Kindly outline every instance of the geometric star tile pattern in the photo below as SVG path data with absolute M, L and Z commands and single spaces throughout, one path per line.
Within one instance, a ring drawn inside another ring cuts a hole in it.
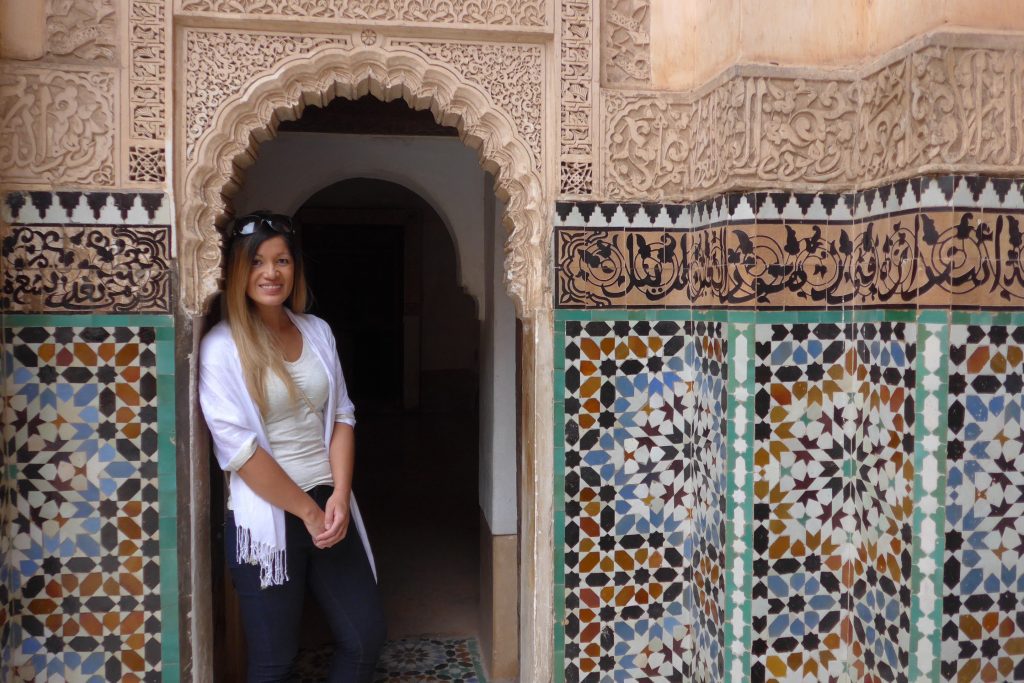
M 9 593 L 6 676 L 13 680 L 159 680 L 161 671 L 160 546 L 159 542 L 156 330 L 152 327 L 49 327 L 23 326 L 4 329 L 5 398 L 3 436 L 11 495 L 5 536 L 9 539 L 3 582 Z
M 855 518 L 852 555 L 853 605 L 852 677 L 859 681 L 906 681 L 909 662 L 914 490 L 915 359 L 917 326 L 899 322 L 855 324 L 854 412 L 853 475 L 846 484 L 852 495 Z
M 947 482 L 941 675 L 946 680 L 969 681 L 1024 680 L 1024 455 L 1022 451 L 1024 419 L 1024 326 L 957 324 L 950 329 Z
M 899 322 L 844 323 L 836 315 L 822 314 L 820 322 L 756 325 L 754 554 L 752 680 L 823 680 L 847 677 L 860 681 L 904 680 L 909 657 L 913 495 L 915 326 Z
M 842 323 L 823 322 L 814 324 L 758 324 L 755 331 L 756 380 L 755 401 L 753 574 L 752 601 L 752 680 L 827 680 L 845 675 L 852 636 L 848 549 L 855 519 L 844 477 L 847 456 L 845 426 L 854 352 L 849 342 L 851 329 Z
M 630 681 L 723 680 L 724 661 L 725 345 L 721 323 L 664 320 L 565 321 L 564 351 L 565 519 L 564 533 L 565 681 Z

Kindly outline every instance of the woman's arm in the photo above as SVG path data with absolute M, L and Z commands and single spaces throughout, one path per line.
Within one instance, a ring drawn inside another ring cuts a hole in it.
M 349 500 L 351 491 L 354 461 L 354 431 L 350 424 L 342 422 L 335 422 L 328 450 L 328 454 L 334 485 L 334 491 L 325 505 L 324 520 L 325 531 L 313 539 L 319 547 L 328 547 L 340 541 L 346 536 L 349 522 Z
M 300 518 L 318 546 L 317 537 L 323 534 L 325 528 L 324 513 L 312 498 L 297 485 L 280 466 L 275 459 L 262 448 L 257 446 L 254 454 L 233 474 L 241 477 L 246 484 L 259 496 L 270 503 Z

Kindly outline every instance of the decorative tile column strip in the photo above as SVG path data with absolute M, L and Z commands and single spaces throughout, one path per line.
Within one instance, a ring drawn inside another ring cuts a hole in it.
M 945 526 L 946 460 L 949 326 L 951 317 L 947 311 L 925 311 L 920 314 L 918 325 L 919 352 L 917 359 L 917 419 L 915 441 L 915 492 L 913 557 L 915 569 L 912 582 L 910 619 L 911 629 L 909 680 L 938 680 L 942 613 L 944 536 L 941 532 Z
M 728 383 L 728 462 L 727 471 L 728 483 L 725 567 L 725 680 L 742 683 L 750 680 L 751 624 L 752 551 L 751 540 L 753 531 L 754 413 L 754 392 L 750 390 L 755 373 L 754 358 L 754 313 L 737 312 L 730 315 L 728 344 L 730 377 Z
M 724 680 L 725 560 L 725 491 L 726 341 L 723 315 L 693 321 L 674 313 L 669 318 L 652 313 L 626 319 L 615 313 L 583 315 L 565 311 L 557 324 L 564 325 L 564 379 L 556 382 L 556 396 L 562 396 L 564 427 L 564 564 L 555 570 L 564 580 L 564 659 L 559 663 L 565 681 L 597 680 L 611 674 L 633 680 L 676 680 L 694 675 L 711 680 Z
M 6 584 L 19 608 L 11 615 L 6 680 L 108 680 L 141 681 L 163 673 L 164 680 L 177 680 L 178 646 L 175 461 L 174 452 L 173 320 L 168 316 L 141 315 L 113 316 L 7 315 L 4 322 L 4 396 L 3 433 L 14 490 L 11 547 Z
M 947 460 L 941 674 L 944 679 L 975 680 L 1015 680 L 1024 676 L 1024 635 L 1020 620 L 1024 586 L 1022 555 L 1024 528 L 1024 489 L 1021 479 L 1024 468 L 1024 453 L 1021 448 L 1024 376 L 1024 318 L 1020 313 L 1006 314 L 955 312 L 949 334 L 949 380 Z

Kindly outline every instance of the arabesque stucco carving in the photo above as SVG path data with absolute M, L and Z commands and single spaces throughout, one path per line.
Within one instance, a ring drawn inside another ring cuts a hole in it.
M 0 74 L 0 119 L 3 123 L 4 134 L 0 136 L 0 179 L 6 182 L 31 184 L 50 183 L 66 183 L 109 187 L 115 184 L 115 75 L 107 71 L 60 70 L 34 67 L 15 67 L 8 65 Z
M 49 58 L 76 58 L 80 60 L 111 63 L 115 62 L 117 41 L 116 34 L 117 20 L 114 0 L 46 0 L 47 54 Z
M 246 60 L 260 59 L 260 54 L 247 50 L 197 57 L 189 63 L 185 81 L 195 84 L 200 76 L 191 70 L 216 65 L 229 83 L 214 93 L 215 107 L 201 97 L 202 90 L 190 86 L 183 120 L 196 135 L 179 200 L 180 260 L 183 308 L 190 313 L 201 313 L 219 288 L 221 273 L 221 237 L 216 226 L 228 217 L 227 199 L 242 181 L 241 171 L 257 154 L 258 142 L 273 135 L 279 121 L 298 118 L 306 104 L 322 105 L 336 97 L 357 98 L 369 93 L 385 101 L 402 98 L 414 109 L 429 108 L 439 122 L 456 127 L 465 143 L 479 152 L 484 168 L 496 176 L 496 192 L 506 204 L 504 222 L 510 233 L 506 246 L 505 272 L 508 289 L 521 313 L 549 305 L 546 265 L 550 229 L 541 175 L 537 169 L 529 141 L 523 139 L 515 113 L 506 110 L 454 64 L 431 59 L 415 48 L 399 45 L 353 48 L 346 43 L 329 42 L 300 51 L 279 50 L 264 70 L 229 67 L 227 53 Z M 219 41 L 200 43 L 186 35 L 187 45 L 212 49 L 228 43 Z M 307 37 L 291 37 L 291 41 L 314 40 Z M 494 61 L 495 77 L 503 73 Z
M 459 24 L 532 27 L 544 27 L 547 19 L 547 0 L 182 0 L 182 10 L 188 12 L 241 14 L 246 15 L 340 19 L 368 21 L 450 23 Z
M 591 0 L 562 0 L 561 7 L 559 70 L 560 74 L 559 159 L 560 194 L 570 196 L 586 196 L 593 193 L 594 181 L 593 125 L 596 95 L 596 89 L 593 79 L 593 11 Z
M 708 88 L 689 93 L 602 91 L 604 194 L 612 199 L 693 200 L 735 188 L 796 189 L 846 189 L 934 171 L 1010 172 L 1024 167 L 1024 49 L 1020 41 L 989 47 L 944 46 L 942 35 L 924 39 L 886 60 L 857 72 L 798 72 L 752 67 L 734 70 Z M 978 37 L 979 43 L 1003 41 Z

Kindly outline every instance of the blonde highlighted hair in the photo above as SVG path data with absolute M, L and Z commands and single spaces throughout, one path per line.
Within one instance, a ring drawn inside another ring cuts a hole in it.
M 290 232 L 280 232 L 268 228 L 263 220 L 257 220 L 251 234 L 235 235 L 231 240 L 227 256 L 225 289 L 222 300 L 222 313 L 229 326 L 238 351 L 244 378 L 250 394 L 264 419 L 268 410 L 266 388 L 267 371 L 272 372 L 284 383 L 293 402 L 304 398 L 285 366 L 283 352 L 276 338 L 266 326 L 246 292 L 253 261 L 261 244 L 275 237 L 284 238 L 292 258 L 294 274 L 292 291 L 284 305 L 297 314 L 305 312 L 309 297 L 300 246 L 290 220 L 285 217 L 274 215 L 275 221 L 286 221 Z M 264 218 L 272 215 L 265 212 L 257 212 L 235 220 L 235 225 L 241 225 L 255 217 Z

